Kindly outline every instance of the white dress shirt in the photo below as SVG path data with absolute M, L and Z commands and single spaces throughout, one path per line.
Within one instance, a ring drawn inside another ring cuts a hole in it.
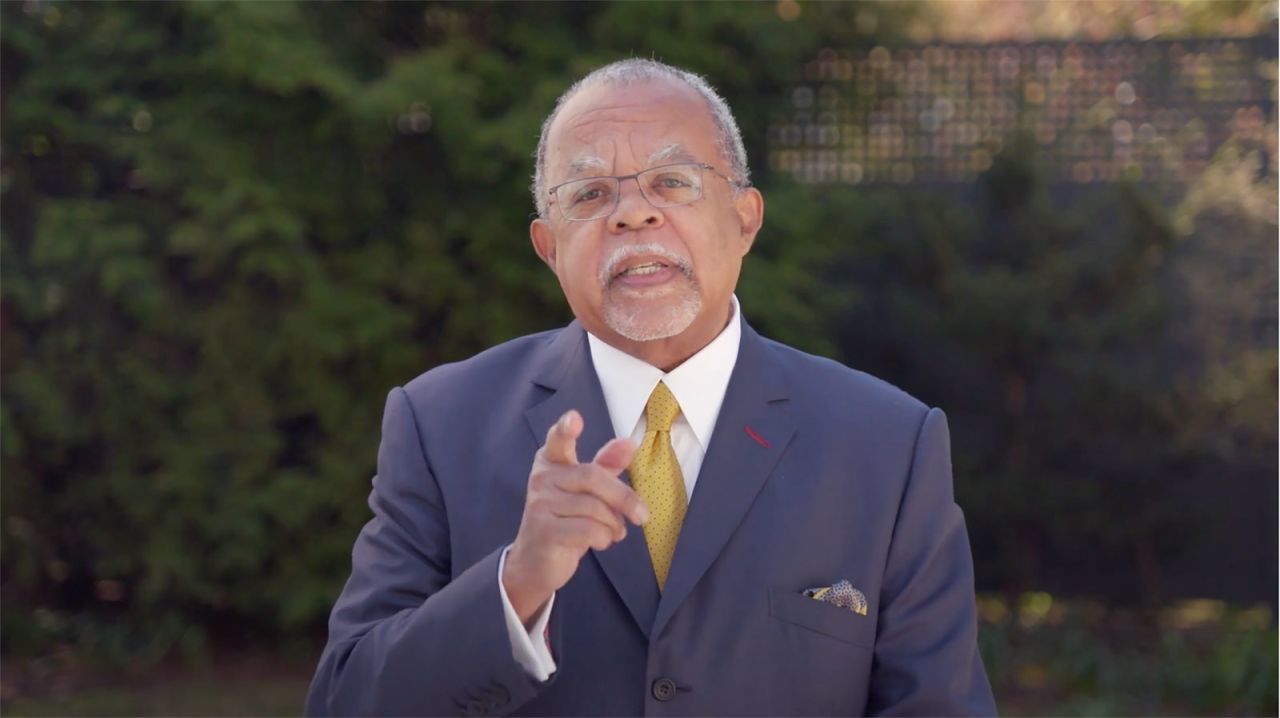
M 738 302 L 735 295 L 731 300 L 731 316 L 727 325 L 715 339 L 673 370 L 666 372 L 624 352 L 588 333 L 589 348 L 616 437 L 629 437 L 639 445 L 647 427 L 644 409 L 653 390 L 660 381 L 664 382 L 679 404 L 682 411 L 673 422 L 670 433 L 673 448 L 684 479 L 687 498 L 691 499 L 700 469 L 736 362 L 741 336 Z M 499 561 L 499 585 L 513 656 L 536 680 L 545 681 L 557 669 L 544 636 L 554 599 L 554 593 L 528 630 L 522 625 L 500 581 L 507 550 Z

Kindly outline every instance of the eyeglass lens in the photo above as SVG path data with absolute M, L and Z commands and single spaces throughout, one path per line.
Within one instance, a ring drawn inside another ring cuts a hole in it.
M 702 189 L 701 166 L 696 164 L 682 164 L 654 168 L 641 172 L 635 177 L 644 196 L 654 207 L 665 207 L 691 203 L 701 197 Z M 596 219 L 610 214 L 617 203 L 620 191 L 620 179 L 616 177 L 600 177 L 585 179 L 564 184 L 556 190 L 557 201 L 566 217 L 572 220 Z

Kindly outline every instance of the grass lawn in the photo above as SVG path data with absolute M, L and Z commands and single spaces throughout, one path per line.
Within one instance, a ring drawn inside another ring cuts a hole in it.
M 1152 614 L 1113 609 L 1087 601 L 1061 601 L 1040 592 L 1009 601 L 991 595 L 979 596 L 979 642 L 1001 714 L 1031 716 L 1116 715 L 1277 715 L 1277 627 L 1270 606 L 1230 607 L 1218 601 L 1183 601 Z M 6 658 L 0 680 L 0 712 L 7 716 L 300 716 L 319 646 L 273 654 L 222 651 L 194 666 L 176 661 L 104 669 L 87 664 L 73 648 L 33 659 Z
M 299 716 L 310 677 L 289 677 L 275 676 L 256 679 L 242 676 L 229 681 L 217 677 L 197 675 L 156 684 L 131 687 L 100 688 L 60 698 L 54 697 L 15 701 L 3 711 L 8 716 Z
M 13 716 L 300 716 L 314 665 L 314 657 L 276 656 L 248 652 L 236 653 L 220 652 L 194 664 L 175 660 L 140 666 L 124 666 L 111 669 L 87 664 L 68 651 L 59 656 L 27 661 L 6 661 L 0 686 L 4 717 Z

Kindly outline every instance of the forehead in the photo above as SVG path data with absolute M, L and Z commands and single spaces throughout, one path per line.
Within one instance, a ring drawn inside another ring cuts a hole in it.
M 647 81 L 628 85 L 596 85 L 582 89 L 566 103 L 557 117 L 548 135 L 547 164 L 553 177 L 564 177 L 571 168 L 594 164 L 607 164 L 606 170 L 621 171 L 619 164 L 645 164 L 650 157 L 667 156 L 676 159 L 716 160 L 716 129 L 707 103 L 696 91 L 680 83 L 665 81 Z M 676 145 L 691 157 L 680 156 L 671 150 Z M 591 163 L 592 158 L 599 158 L 604 163 Z

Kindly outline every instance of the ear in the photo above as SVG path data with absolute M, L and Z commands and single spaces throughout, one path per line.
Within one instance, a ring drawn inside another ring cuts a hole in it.
M 733 201 L 735 211 L 739 219 L 741 236 L 741 251 L 744 256 L 748 253 L 753 244 L 756 235 L 762 227 L 764 212 L 764 202 L 761 194 L 755 187 L 749 187 L 740 191 Z
M 532 221 L 530 225 L 530 237 L 534 250 L 538 257 L 554 271 L 556 270 L 556 240 L 554 231 L 546 220 L 539 218 Z

